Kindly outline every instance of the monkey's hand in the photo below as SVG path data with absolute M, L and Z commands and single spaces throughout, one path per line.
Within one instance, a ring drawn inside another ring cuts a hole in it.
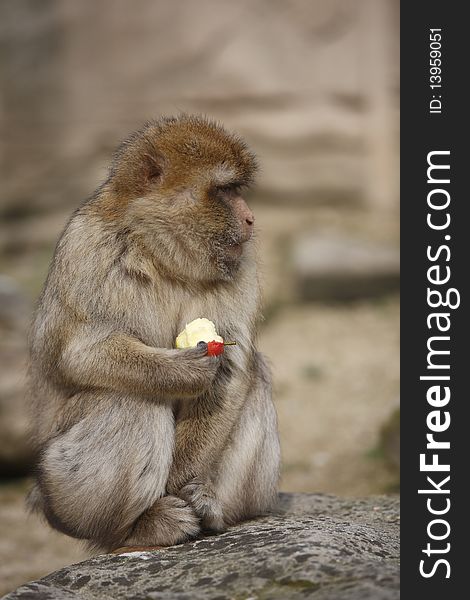
M 205 482 L 200 479 L 196 478 L 187 483 L 178 493 L 178 496 L 184 500 L 191 506 L 198 517 L 200 518 L 203 529 L 221 532 L 226 530 L 226 525 L 224 521 L 222 508 L 220 503 L 210 482 Z
M 201 379 L 202 391 L 208 388 L 214 379 L 221 363 L 220 357 L 216 356 L 207 356 L 207 343 L 201 342 L 197 347 L 177 351 L 176 357 L 185 369 L 194 369 L 196 375 Z

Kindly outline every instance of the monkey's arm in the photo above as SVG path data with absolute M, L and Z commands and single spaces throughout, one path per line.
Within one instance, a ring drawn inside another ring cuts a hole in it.
M 195 403 L 182 403 L 177 416 L 175 436 L 175 447 L 172 467 L 167 485 L 167 490 L 174 495 L 194 478 L 206 482 L 214 472 L 217 463 L 227 445 L 230 434 L 234 425 L 237 420 L 249 389 L 254 386 L 254 381 L 259 375 L 253 370 L 257 368 L 258 352 L 253 358 L 254 365 L 247 365 L 242 370 L 241 366 L 231 374 L 230 380 L 220 381 L 224 374 L 224 363 L 220 370 L 221 378 L 217 377 L 210 389 Z
M 251 360 L 244 364 L 240 363 L 229 378 L 224 378 L 224 364 L 221 365 L 220 374 L 211 387 L 197 402 L 183 403 L 177 416 L 173 461 L 167 483 L 167 492 L 179 496 L 190 504 L 201 519 L 203 527 L 216 531 L 223 531 L 232 517 L 225 511 L 218 492 L 219 478 L 219 469 L 223 469 L 227 448 L 231 453 L 236 452 L 238 456 L 230 468 L 234 470 L 231 475 L 237 480 L 244 475 L 239 471 L 250 467 L 246 462 L 253 453 L 253 448 L 250 444 L 256 444 L 259 437 L 259 431 L 262 421 L 263 401 L 257 402 L 262 396 L 271 395 L 271 379 L 269 370 L 262 356 L 255 352 Z M 243 428 L 244 443 L 231 448 L 232 433 L 239 427 Z M 245 404 L 251 395 L 250 407 L 245 411 Z M 241 414 L 245 415 L 240 423 Z
M 166 398 L 195 397 L 203 393 L 212 382 L 220 361 L 215 357 L 206 357 L 206 348 L 197 348 L 185 350 L 179 350 L 149 347 L 136 338 L 127 334 L 115 332 L 111 334 L 99 336 L 85 333 L 75 336 L 66 346 L 60 362 L 60 369 L 69 385 L 96 388 L 154 396 L 160 394 Z

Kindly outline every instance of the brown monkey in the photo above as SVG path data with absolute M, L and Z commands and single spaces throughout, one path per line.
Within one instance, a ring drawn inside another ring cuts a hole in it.
M 253 231 L 253 215 L 239 191 L 253 182 L 256 160 L 242 140 L 206 118 L 184 115 L 152 122 L 126 140 L 115 154 L 107 181 L 73 214 L 58 243 L 34 321 L 31 342 L 31 371 L 34 435 L 39 454 L 36 483 L 29 497 L 30 508 L 41 511 L 54 528 L 104 550 L 133 545 L 173 545 L 197 534 L 201 527 L 222 531 L 227 525 L 266 512 L 276 499 L 279 464 L 279 444 L 268 369 L 262 356 L 255 350 L 255 335 L 260 308 Z M 176 335 L 197 316 L 213 320 L 220 335 L 238 343 L 221 357 L 207 357 L 205 348 L 174 350 Z

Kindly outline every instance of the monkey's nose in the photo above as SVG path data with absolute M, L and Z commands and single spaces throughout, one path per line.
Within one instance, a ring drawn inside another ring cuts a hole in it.
M 249 213 L 245 215 L 245 222 L 243 227 L 244 231 L 244 236 L 246 241 L 250 239 L 253 233 L 254 218 L 253 213 L 249 212 Z
M 246 242 L 247 241 L 252 237 L 254 229 L 253 225 L 254 223 L 254 218 L 255 217 L 251 216 L 249 217 L 245 217 L 245 221 L 242 228 L 243 232 L 243 237 L 242 242 Z
M 244 200 L 241 196 L 234 199 L 233 208 L 239 224 L 240 225 L 243 238 L 243 242 L 251 238 L 253 232 L 254 218 L 253 213 Z
M 252 227 L 254 223 L 255 218 L 253 213 L 249 207 L 245 204 L 245 213 L 244 215 L 246 224 L 250 227 Z

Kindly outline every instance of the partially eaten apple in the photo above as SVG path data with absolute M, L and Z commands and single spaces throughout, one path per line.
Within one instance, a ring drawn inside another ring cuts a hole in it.
M 225 343 L 222 337 L 217 334 L 214 323 L 206 318 L 198 318 L 185 325 L 185 329 L 176 337 L 176 348 L 184 349 L 185 348 L 194 348 L 201 342 L 207 343 L 207 354 L 210 356 L 217 356 L 223 353 L 225 345 L 234 345 L 234 342 Z

